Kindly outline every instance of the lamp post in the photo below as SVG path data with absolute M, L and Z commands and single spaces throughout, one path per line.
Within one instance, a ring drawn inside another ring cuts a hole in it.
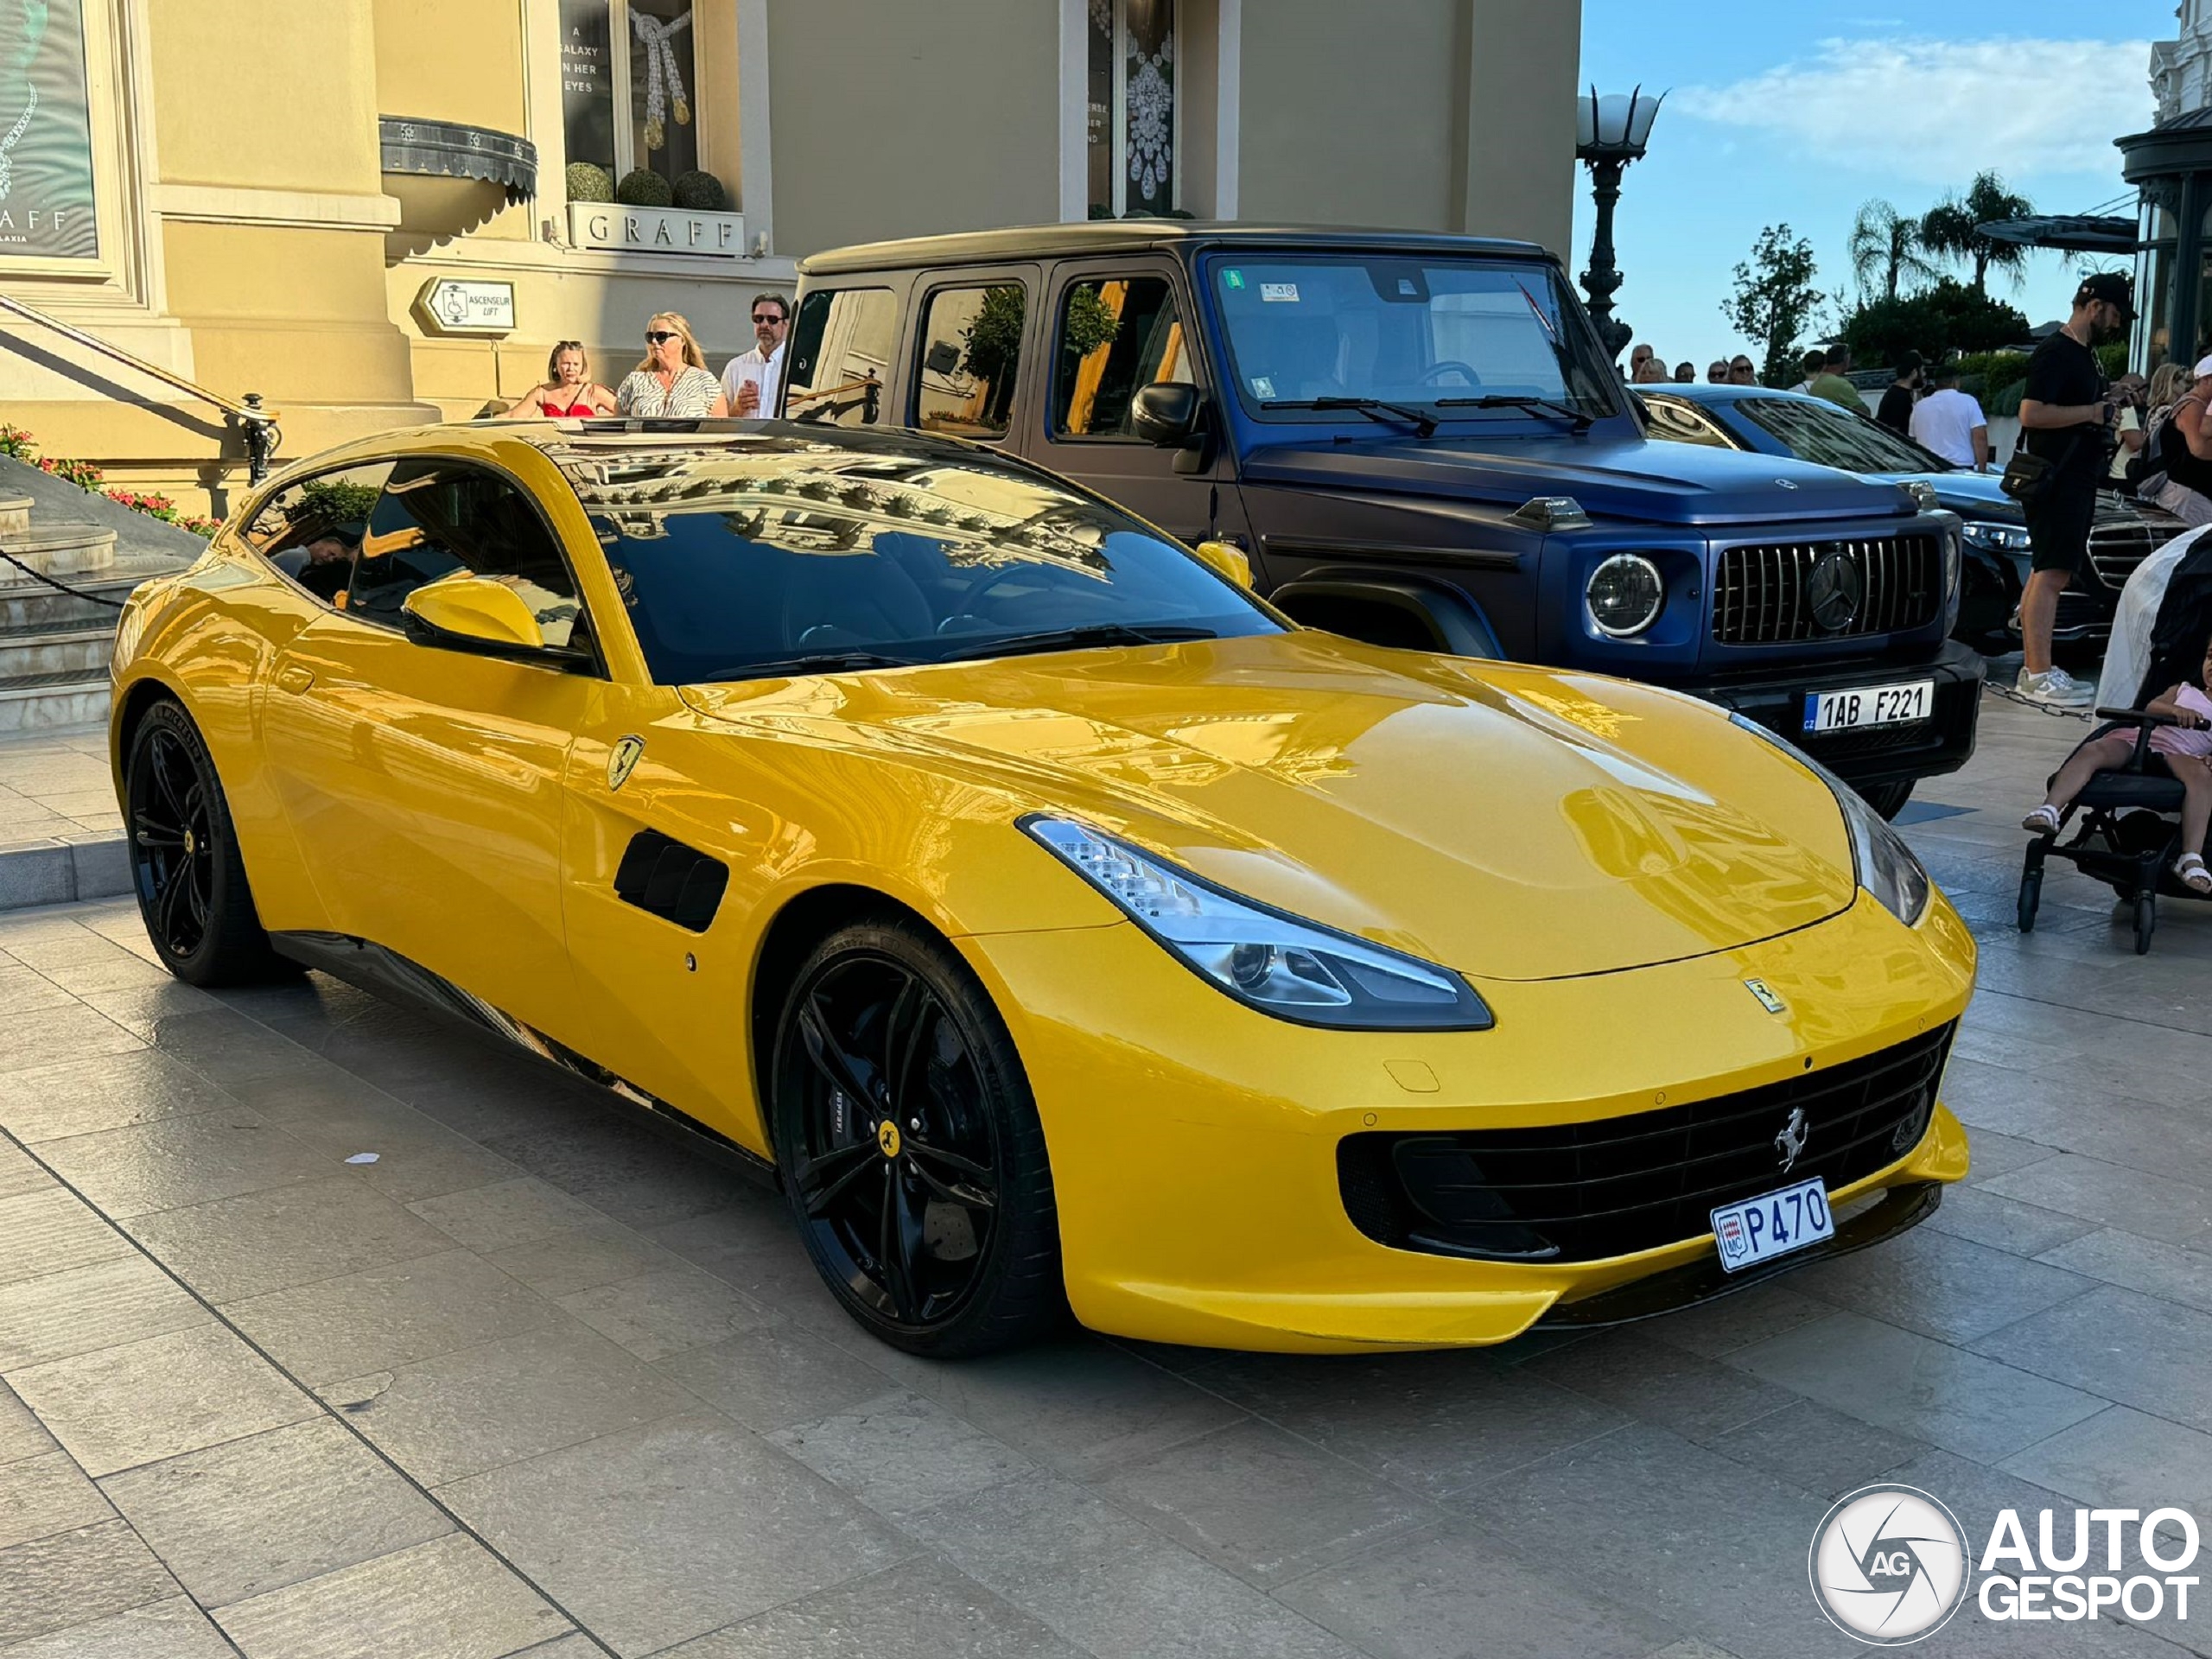
M 1630 94 L 1599 96 L 1593 86 L 1586 98 L 1578 100 L 1576 156 L 1590 167 L 1597 214 L 1590 264 L 1581 278 L 1599 340 L 1611 358 L 1617 359 L 1630 343 L 1633 330 L 1613 316 L 1612 296 L 1623 281 L 1616 264 L 1611 224 L 1625 166 L 1645 155 L 1649 136 L 1664 94 L 1644 100 L 1639 85 Z

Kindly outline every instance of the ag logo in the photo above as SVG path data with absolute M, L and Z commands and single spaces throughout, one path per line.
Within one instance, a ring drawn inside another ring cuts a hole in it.
M 1885 1484 L 1862 1488 L 1838 1502 L 1816 1529 L 1808 1558 L 1814 1597 L 1825 1615 L 1845 1633 L 1872 1646 L 1902 1646 L 1918 1641 L 1942 1626 L 1966 1599 L 1971 1573 L 1961 1528 L 1945 1505 L 1923 1491 L 1906 1486 Z
M 619 791 L 631 774 L 642 754 L 645 745 L 643 738 L 634 734 L 627 734 L 620 738 L 611 750 L 607 764 L 607 779 L 610 791 Z

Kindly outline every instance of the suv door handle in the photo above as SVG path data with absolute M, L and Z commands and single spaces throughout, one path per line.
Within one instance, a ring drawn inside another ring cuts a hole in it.
M 279 689 L 295 695 L 304 693 L 313 684 L 315 677 L 311 670 L 296 664 L 286 664 L 280 666 L 275 674 L 275 681 Z

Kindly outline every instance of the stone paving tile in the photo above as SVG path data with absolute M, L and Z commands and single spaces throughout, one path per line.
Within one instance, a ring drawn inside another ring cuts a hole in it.
M 112 1518 L 114 1513 L 99 1491 L 65 1452 L 55 1451 L 10 1463 L 0 1477 L 0 1550 L 30 1541 L 90 1526 Z
M 2212 1228 L 2212 1191 L 2186 1182 L 2077 1154 L 2067 1154 L 2036 1164 L 1986 1184 L 1984 1189 L 2091 1221 L 2172 1243 L 2184 1243 Z
M 483 1144 L 528 1173 L 629 1226 L 645 1230 L 725 1207 L 744 1179 L 610 1109 L 603 1117 L 550 1129 L 527 1128 L 515 1134 L 486 1137 Z
M 1049 1477 L 1001 1484 L 923 1514 L 911 1526 L 963 1572 L 1081 1648 L 1119 1659 L 1211 1659 L 1228 1654 L 1244 1659 L 1351 1659 L 1357 1651 L 1317 1624 L 1220 1568 L 1211 1566 L 1072 1482 Z
M 1964 1343 L 2096 1288 L 2094 1280 L 1923 1227 L 1875 1249 L 1810 1265 L 1792 1275 L 1793 1287 L 1859 1313 L 1952 1343 Z
M 295 1375 L 312 1386 L 321 1386 L 554 1323 L 562 1317 L 558 1309 L 470 1253 L 456 1250 L 407 1260 L 227 1305 L 225 1311 L 245 1332 Z
M 0 1383 L 0 1465 L 54 1450 L 56 1442 L 33 1412 L 6 1383 Z
M 220 1084 L 287 1071 L 300 1065 L 304 1057 L 299 1046 L 260 1024 L 226 1009 L 168 1016 L 158 1021 L 151 1041 L 159 1048 Z
M 843 1412 L 785 1427 L 766 1435 L 767 1440 L 893 1522 L 964 1494 L 1027 1474 L 1034 1467 L 1027 1459 L 944 1408 L 912 1395 L 895 1391 L 882 1394 Z
M 881 1395 L 892 1386 L 890 1376 L 855 1355 L 798 1330 L 766 1327 L 721 1343 L 681 1351 L 658 1362 L 658 1370 L 747 1427 L 762 1433 L 836 1413 Z M 973 1412 L 962 1414 L 988 1427 Z M 939 1369 L 966 1370 L 967 1365 Z
M 597 1635 L 624 1654 L 650 1654 L 830 1586 L 874 1574 L 915 1552 L 864 1509 L 746 1430 L 707 1414 L 665 1420 L 448 1484 L 439 1494 L 472 1528 Z
M 134 1217 L 124 1226 L 144 1248 L 208 1301 L 225 1304 L 410 1259 L 452 1250 L 449 1237 L 346 1173 Z
M 58 1062 L 143 1049 L 145 1041 L 89 1007 L 74 1003 L 40 1010 L 36 1044 L 0 1045 L 0 1074 L 44 1067 Z
M 353 1167 L 349 1173 L 402 1205 L 512 1179 L 520 1173 L 512 1163 L 397 1101 L 363 1101 L 347 1108 L 320 1111 L 292 1120 L 289 1130 L 302 1141 L 322 1150 L 334 1163 L 365 1152 L 377 1154 L 376 1163 Z
M 1877 1427 L 1800 1398 L 1772 1414 L 1710 1439 L 1706 1446 L 1821 1498 L 1830 1499 L 1883 1478 L 1886 1472 L 1929 1451 L 1925 1442 Z
M 1087 1659 L 1084 1653 L 963 1575 L 935 1562 L 906 1564 L 863 1580 L 812 1595 L 667 1650 L 655 1659 Z
M 555 1298 L 678 1266 L 681 1257 L 612 1220 L 597 1220 L 588 1224 L 504 1249 L 486 1253 L 484 1259 L 544 1295 Z
M 6 1649 L 8 1659 L 235 1659 L 236 1651 L 188 1597 L 179 1595 L 62 1630 Z
M 25 966 L 0 966 L 0 1007 L 16 1015 L 70 1004 L 74 999 L 72 994 L 37 970 Z
M 115 1519 L 31 1541 L 0 1551 L 0 1648 L 76 1626 L 178 1595 L 179 1585 L 125 1522 Z
M 2038 1259 L 2069 1270 L 2204 1312 L 2212 1312 L 2212 1253 L 2191 1247 L 2179 1247 L 2108 1229 L 2093 1231 L 2043 1252 Z
M 130 1243 L 73 1196 L 58 1186 L 0 1199 L 0 1285 L 132 1255 Z
M 50 1190 L 54 1185 L 54 1178 L 24 1150 L 11 1141 L 0 1138 L 0 1198 Z
M 108 1497 L 203 1607 L 217 1608 L 443 1535 L 452 1529 L 452 1521 L 338 1423 L 319 1417 L 110 1476 L 100 1483 Z
M 2212 1370 L 2204 1361 L 2212 1350 L 2212 1315 L 2116 1287 L 2095 1297 L 2080 1299 L 2018 1322 L 1972 1344 L 1974 1351 L 2026 1370 L 2198 1428 L 2212 1429 Z
M 14 1389 L 88 1473 L 99 1477 L 315 1417 L 320 1408 L 232 1332 L 211 1321 L 183 1330 L 18 1370 L 10 1376 Z
M 1662 1344 L 1637 1329 L 1604 1332 L 1528 1363 L 1527 1372 L 1700 1443 L 1765 1416 L 1790 1403 L 1796 1396 L 1741 1371 Z
M 135 1035 L 151 1040 L 164 1019 L 181 1014 L 212 1011 L 220 1006 L 206 993 L 170 978 L 166 969 L 130 958 L 133 972 L 112 976 L 126 982 L 112 988 L 77 990 L 80 1000 Z
M 728 1284 L 695 1267 L 680 1266 L 561 1296 L 558 1304 L 577 1318 L 645 1360 L 658 1360 L 690 1348 L 709 1345 L 772 1323 L 772 1317 L 759 1304 Z
M 152 1262 L 136 1255 L 0 1287 L 0 1373 L 207 1323 L 207 1311 Z
M 155 1050 L 142 1047 L 124 1054 L 79 1059 L 0 1074 L 0 1125 L 29 1144 L 118 1128 L 157 1118 L 233 1108 L 237 1103 L 220 1088 L 180 1062 Z
M 41 1156 L 63 1178 L 111 1219 L 121 1219 L 331 1175 L 336 1163 L 240 1106 L 227 1109 L 181 1116 L 41 1143 Z
M 493 1659 L 531 1650 L 569 1628 L 569 1622 L 474 1541 L 455 1535 L 359 1563 L 217 1611 L 217 1618 L 248 1659 Z
M 530 1244 L 552 1236 L 590 1225 L 600 1218 L 598 1211 L 531 1178 L 519 1178 L 412 1202 L 408 1208 L 463 1247 L 487 1255 L 509 1248 Z
M 2171 1503 L 2188 1508 L 2201 1516 L 2212 1511 L 2212 1435 L 2122 1406 L 2115 1407 L 2002 1461 L 1999 1469 L 2088 1505 L 2147 1508 Z
M 697 1398 L 604 1338 L 566 1321 L 324 1387 L 320 1395 L 419 1483 L 433 1486 L 642 1424 L 699 1409 Z
M 1937 1211 L 1923 1224 L 1922 1229 L 1967 1239 L 2016 1255 L 2033 1257 L 2097 1230 L 2094 1223 L 1988 1192 L 1978 1186 L 1964 1185 L 1947 1191 Z

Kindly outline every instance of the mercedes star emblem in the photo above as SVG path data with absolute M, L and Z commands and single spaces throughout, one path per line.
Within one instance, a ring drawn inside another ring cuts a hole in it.
M 1825 553 L 1814 565 L 1806 582 L 1807 601 L 1814 623 L 1824 632 L 1833 634 L 1843 632 L 1857 619 L 1865 594 L 1865 577 L 1858 563 L 1840 549 Z

